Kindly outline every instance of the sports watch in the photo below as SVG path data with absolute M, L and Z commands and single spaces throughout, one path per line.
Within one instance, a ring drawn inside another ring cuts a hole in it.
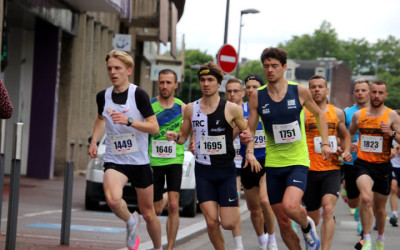
M 127 123 L 128 121 L 127 125 L 128 127 L 132 125 L 133 121 L 133 119 L 132 118 L 128 118 L 128 119 Z

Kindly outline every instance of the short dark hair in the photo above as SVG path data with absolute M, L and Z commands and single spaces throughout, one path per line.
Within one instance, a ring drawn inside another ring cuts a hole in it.
M 243 88 L 243 84 L 242 81 L 236 78 L 230 78 L 232 79 L 228 79 L 228 82 L 227 80 L 226 85 L 230 84 L 231 83 L 239 83 L 241 87 L 242 88 Z
M 259 82 L 261 87 L 262 86 L 265 84 L 262 78 L 259 74 L 255 73 L 252 73 L 248 75 L 247 76 L 245 79 L 245 83 L 247 83 L 247 81 L 251 80 L 255 80 Z
M 328 87 L 327 84 L 325 77 L 324 77 L 320 75 L 314 75 L 310 78 L 309 82 L 309 86 L 310 88 L 310 84 L 311 80 L 322 79 L 324 81 L 325 85 L 325 87 Z
M 387 92 L 387 85 L 385 81 L 381 80 L 376 80 L 372 82 L 371 85 L 372 87 L 373 84 L 378 85 L 384 85 L 386 89 Z
M 261 61 L 263 65 L 265 59 L 273 58 L 279 60 L 283 67 L 287 62 L 287 55 L 288 55 L 286 51 L 282 49 L 275 47 L 271 47 L 264 49 L 261 55 Z
M 368 80 L 364 78 L 358 78 L 360 79 L 356 79 L 354 82 L 354 86 L 358 84 L 365 83 L 367 84 L 369 89 L 370 89 L 370 84 L 369 80 Z
M 210 61 L 206 63 L 205 62 L 202 66 L 201 64 L 199 71 L 198 69 L 198 76 L 200 80 L 200 76 L 205 75 L 213 75 L 221 85 L 222 81 L 223 77 L 224 79 L 224 74 L 220 67 L 216 64 Z
M 165 75 L 166 74 L 173 74 L 175 78 L 175 82 L 177 82 L 177 76 L 175 72 L 175 71 L 172 70 L 167 68 L 168 69 L 163 69 L 160 71 L 159 72 L 158 76 L 159 78 L 161 74 Z

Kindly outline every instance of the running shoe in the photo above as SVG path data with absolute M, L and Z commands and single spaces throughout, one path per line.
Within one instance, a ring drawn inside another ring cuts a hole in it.
M 359 213 L 359 208 L 358 206 L 355 210 L 353 217 L 355 221 L 359 221 L 360 220 Z
M 320 248 L 320 241 L 317 235 L 314 221 L 308 216 L 308 221 L 311 226 L 311 228 L 309 232 L 305 234 L 304 232 L 303 235 L 305 241 L 306 247 L 307 250 L 319 250 Z
M 291 224 L 293 229 L 297 234 L 297 225 L 296 224 L 292 219 Z
M 394 215 L 393 214 L 390 218 L 389 223 L 390 221 L 390 225 L 391 223 L 393 227 L 398 227 L 398 223 L 397 225 L 398 221 L 398 218 Z
M 138 247 L 140 243 L 140 239 L 137 235 L 137 227 L 140 222 L 140 218 L 138 213 L 135 211 L 133 214 L 133 215 L 135 222 L 133 225 L 127 225 L 127 231 L 126 244 L 128 249 L 131 250 L 136 250 Z
M 350 208 L 350 215 L 353 216 L 354 216 L 356 209 L 354 208 Z
M 372 245 L 371 240 L 367 240 L 369 241 L 364 241 L 362 246 L 361 250 L 370 250 L 372 249 Z
M 360 221 L 358 221 L 357 227 L 357 231 L 361 236 L 362 232 L 362 225 Z
M 343 188 L 341 191 L 341 197 L 346 204 L 348 201 L 347 193 L 346 189 Z
M 384 250 L 384 242 L 382 241 L 377 240 L 375 243 L 375 250 Z
M 259 245 L 258 250 L 267 250 L 267 244 L 262 244 L 264 245 Z
M 270 250 L 278 250 L 278 248 L 276 242 L 272 243 L 268 244 L 268 245 L 267 249 Z
M 361 250 L 363 245 L 363 240 L 361 237 L 361 240 L 355 244 L 354 248 L 358 250 Z

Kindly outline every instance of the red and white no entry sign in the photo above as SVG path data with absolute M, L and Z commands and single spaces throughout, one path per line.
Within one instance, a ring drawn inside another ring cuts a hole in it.
M 217 58 L 219 66 L 221 67 L 222 71 L 226 73 L 230 73 L 234 71 L 237 65 L 238 61 L 237 53 L 236 52 L 233 46 L 232 46 L 228 44 L 224 44 L 220 49 L 218 53 L 218 58 Z

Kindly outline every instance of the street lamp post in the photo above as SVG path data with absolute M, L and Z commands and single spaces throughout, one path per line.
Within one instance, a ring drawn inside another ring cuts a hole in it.
M 242 22 L 242 16 L 245 14 L 256 14 L 260 12 L 259 10 L 255 9 L 244 9 L 246 10 L 241 10 L 240 21 L 239 36 L 238 47 L 238 51 L 237 55 L 238 57 L 238 61 L 236 69 L 236 78 L 238 78 L 239 68 L 240 58 L 240 54 L 241 36 L 241 30 L 243 25 Z
M 200 69 L 201 65 L 195 64 L 193 65 L 191 65 L 190 68 L 190 72 L 189 87 L 188 99 L 188 103 L 192 102 L 191 101 L 192 85 L 192 70 L 196 70 Z

